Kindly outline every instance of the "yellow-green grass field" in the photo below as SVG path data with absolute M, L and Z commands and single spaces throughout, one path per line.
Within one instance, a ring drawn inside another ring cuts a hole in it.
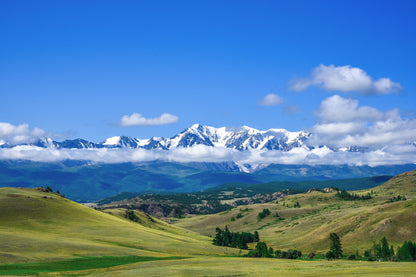
M 133 264 L 123 265 L 107 268 L 65 272 L 59 272 L 43 273 L 44 276 L 148 276 L 249 276 L 325 276 L 416 276 L 416 263 L 407 263 L 344 261 L 346 260 L 330 261 L 323 260 L 317 261 L 287 260 L 282 259 L 262 258 L 215 257 L 196 257 L 198 258 L 177 259 L 141 262 Z
M 34 189 L 0 188 L 0 264 L 10 263 L 46 261 L 89 256 L 146 256 L 155 257 L 201 255 L 236 255 L 237 249 L 227 249 L 213 246 L 209 238 L 177 227 L 172 227 L 165 223 L 156 222 L 157 228 L 148 227 L 83 206 L 52 193 L 41 192 Z
M 371 248 L 374 242 L 379 240 L 385 235 L 394 246 L 402 245 L 405 240 L 416 241 L 416 170 L 398 176 L 386 183 L 372 190 L 360 191 L 355 193 L 364 194 L 372 191 L 373 199 L 349 201 L 341 200 L 335 196 L 335 192 L 331 193 L 313 192 L 294 195 L 269 203 L 240 206 L 228 211 L 212 215 L 197 215 L 178 220 L 174 219 L 169 222 L 186 229 L 192 230 L 204 235 L 214 235 L 216 227 L 224 228 L 227 224 L 231 231 L 251 231 L 258 230 L 261 240 L 276 249 L 287 250 L 291 248 L 303 251 L 303 253 L 315 252 L 326 252 L 329 248 L 329 234 L 334 231 L 340 236 L 345 253 L 355 254 L 357 249 L 362 256 L 364 250 Z M 389 202 L 390 197 L 401 194 L 406 196 L 406 201 Z M 262 210 L 268 208 L 272 214 L 260 220 L 256 217 Z M 293 208 L 296 202 L 300 202 L 301 208 Z

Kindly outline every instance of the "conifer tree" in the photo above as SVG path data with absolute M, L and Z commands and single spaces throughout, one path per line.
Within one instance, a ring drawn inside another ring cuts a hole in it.
M 391 255 L 390 250 L 386 237 L 383 237 L 380 242 L 381 242 L 381 258 L 386 259 L 384 260 L 389 260 L 391 259 Z
M 330 241 L 331 239 L 330 247 L 330 251 L 334 254 L 335 258 L 341 258 L 343 253 L 341 244 L 339 236 L 335 233 L 330 233 Z
M 259 234 L 256 230 L 254 233 L 254 242 L 259 242 Z

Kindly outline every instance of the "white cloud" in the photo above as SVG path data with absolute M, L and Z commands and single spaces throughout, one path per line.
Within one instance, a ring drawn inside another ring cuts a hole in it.
M 121 119 L 119 123 L 119 125 L 124 127 L 137 126 L 144 126 L 163 125 L 172 124 L 178 122 L 179 118 L 177 116 L 167 113 L 163 113 L 160 117 L 152 118 L 146 118 L 141 115 L 142 114 L 136 113 L 134 113 L 130 115 L 124 115 Z
M 257 102 L 258 105 L 265 106 L 275 106 L 280 104 L 283 102 L 283 98 L 275 94 L 267 94 L 263 99 Z
M 385 147 L 387 145 L 405 145 L 416 140 L 416 118 L 404 119 L 401 118 L 397 109 L 385 111 L 366 106 L 360 106 L 357 100 L 350 99 L 335 95 L 323 100 L 316 113 L 319 122 L 311 128 L 312 135 L 309 142 L 314 145 L 327 145 L 339 147 L 358 146 L 377 148 Z
M 28 124 L 23 124 L 15 126 L 9 123 L 4 122 L 0 122 L 0 140 L 1 144 L 7 143 L 16 144 L 28 143 L 33 142 L 42 137 L 48 134 L 43 130 L 38 128 L 30 128 Z
M 301 91 L 311 86 L 317 86 L 329 91 L 337 91 L 344 92 L 353 91 L 368 95 L 373 94 L 386 94 L 391 93 L 401 88 L 400 84 L 392 81 L 388 78 L 381 78 L 377 80 L 373 80 L 365 71 L 359 68 L 348 65 L 342 66 L 336 66 L 332 65 L 326 66 L 321 64 L 313 70 L 308 77 L 290 81 L 290 89 L 297 91 Z
M 399 111 L 396 109 L 384 112 L 374 108 L 367 106 L 363 106 L 359 107 L 359 102 L 356 100 L 342 97 L 338 95 L 334 95 L 323 100 L 321 104 L 316 113 L 317 116 L 320 122 L 353 122 L 374 121 L 378 121 L 390 119 L 399 119 Z

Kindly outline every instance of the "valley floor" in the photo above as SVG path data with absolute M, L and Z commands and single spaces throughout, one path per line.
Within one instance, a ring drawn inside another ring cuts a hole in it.
M 324 260 L 316 261 L 288 260 L 281 259 L 255 258 L 221 257 L 201 257 L 179 260 L 173 260 L 142 262 L 134 264 L 123 265 L 110 268 L 71 272 L 47 273 L 46 276 L 145 276 L 155 276 L 416 276 L 416 263 L 369 262 L 351 261 L 328 261 Z

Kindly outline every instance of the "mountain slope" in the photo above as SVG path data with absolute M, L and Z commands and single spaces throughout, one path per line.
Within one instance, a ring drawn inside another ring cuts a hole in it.
M 375 192 L 381 195 L 393 195 L 393 196 L 401 194 L 403 195 L 416 196 L 416 170 L 403 173 L 396 176 L 384 184 L 374 189 Z
M 348 253 L 355 253 L 356 249 L 361 252 L 372 247 L 373 242 L 379 240 L 384 236 L 396 247 L 406 240 L 416 241 L 416 189 L 416 170 L 395 177 L 386 183 L 378 187 L 356 193 L 363 194 L 372 193 L 372 199 L 348 201 L 339 199 L 334 192 L 329 193 L 315 192 L 293 195 L 265 204 L 257 204 L 237 207 L 228 212 L 211 215 L 193 216 L 174 222 L 179 226 L 207 235 L 214 235 L 216 226 L 223 228 L 227 225 L 233 231 L 248 231 L 259 230 L 260 238 L 276 249 L 284 249 L 295 248 L 304 251 L 327 251 L 329 247 L 328 242 L 329 233 L 336 232 L 341 238 L 344 250 Z M 260 220 L 257 216 L 262 210 L 268 208 L 272 215 Z M 399 194 L 406 197 L 406 201 L 391 201 L 392 197 Z M 301 208 L 294 208 L 297 201 Z
M 206 254 L 220 255 L 224 253 L 223 249 L 212 246 L 210 239 L 186 230 L 176 228 L 160 222 L 157 228 L 148 227 L 80 205 L 53 193 L 47 193 L 32 189 L 10 188 L 0 188 L 0 263 L 28 262 L 40 260 L 63 259 L 73 258 L 77 256 L 121 256 L 125 255 L 146 256 L 160 256 Z

